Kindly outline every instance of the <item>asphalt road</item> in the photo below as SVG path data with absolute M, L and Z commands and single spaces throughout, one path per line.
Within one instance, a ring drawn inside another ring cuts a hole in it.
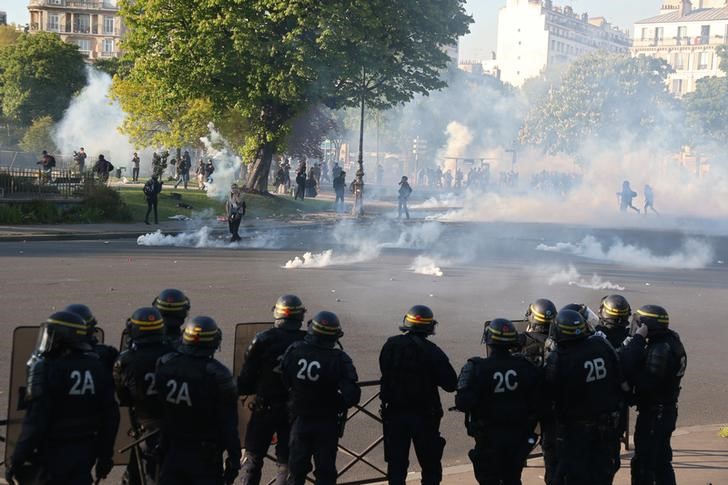
M 316 225 L 259 234 L 247 234 L 242 248 L 142 247 L 132 240 L 0 243 L 0 304 L 3 311 L 0 330 L 5 336 L 0 357 L 1 406 L 7 396 L 11 330 L 18 325 L 38 324 L 53 311 L 78 301 L 90 305 L 111 342 L 117 342 L 126 319 L 136 307 L 148 305 L 162 288 L 179 287 L 191 297 L 192 313 L 214 316 L 223 329 L 225 338 L 219 358 L 232 366 L 232 329 L 237 322 L 270 320 L 271 307 L 278 294 L 297 293 L 309 308 L 309 316 L 322 308 L 338 313 L 344 325 L 343 345 L 352 357 L 362 380 L 378 378 L 378 351 L 387 337 L 395 333 L 405 311 L 418 302 L 431 306 L 439 323 L 434 341 L 444 349 L 458 372 L 469 357 L 485 352 L 480 343 L 484 321 L 497 317 L 522 318 L 529 302 L 540 297 L 550 297 L 558 306 L 581 301 L 596 309 L 601 297 L 616 290 L 583 288 L 571 283 L 586 285 L 608 281 L 626 288 L 622 292 L 635 307 L 649 303 L 662 304 L 670 311 L 672 325 L 681 335 L 688 353 L 688 366 L 681 397 L 679 426 L 724 422 L 728 414 L 728 374 L 722 366 L 728 339 L 726 290 L 728 277 L 728 245 L 723 237 L 699 238 L 699 247 L 681 248 L 687 236 L 681 233 L 630 230 L 612 231 L 576 227 L 503 224 L 445 224 L 413 222 L 401 226 L 393 222 L 378 226 L 366 224 L 334 229 L 333 225 Z M 640 246 L 642 253 L 633 248 L 592 259 L 573 254 L 536 250 L 538 244 L 579 243 L 588 234 L 610 246 L 617 235 L 624 244 Z M 448 442 L 445 454 L 448 465 L 465 463 L 471 442 L 464 433 L 461 414 L 446 413 L 442 430 Z M 363 258 L 359 263 L 307 269 L 282 269 L 283 264 L 307 250 L 319 251 L 332 248 L 342 263 Z M 378 427 L 357 418 L 346 437 L 357 448 L 377 437 Z M 416 274 L 409 268 L 417 255 L 431 255 L 445 275 L 441 277 Z M 712 251 L 698 269 L 684 269 L 697 264 L 685 261 L 705 248 Z M 367 254 L 373 241 L 388 246 Z M 561 271 L 567 275 L 550 284 L 548 280 Z M 567 273 L 571 264 L 584 280 Z M 452 406 L 452 396 L 444 396 L 444 405 Z M 266 246 L 278 249 L 251 249 L 244 246 Z M 636 267 L 633 261 L 641 261 L 646 267 Z M 594 272 L 603 280 L 591 281 Z

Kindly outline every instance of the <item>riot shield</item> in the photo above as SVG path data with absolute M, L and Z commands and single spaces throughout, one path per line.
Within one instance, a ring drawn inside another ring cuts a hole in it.
M 244 362 L 245 353 L 248 347 L 257 333 L 267 330 L 273 326 L 272 322 L 262 322 L 260 323 L 241 323 L 236 325 L 235 330 L 234 355 L 233 362 L 233 375 L 236 380 L 239 375 Z M 252 402 L 255 396 L 248 396 L 246 400 L 239 399 L 238 403 L 239 431 L 241 443 L 245 443 L 245 435 L 247 427 L 251 414 L 248 404 Z
M 11 458 L 22 428 L 22 423 L 26 413 L 26 404 L 25 400 L 27 377 L 27 364 L 35 350 L 40 326 L 19 326 L 13 332 L 7 418 L 5 457 L 6 464 Z M 99 342 L 104 342 L 104 333 L 102 329 L 96 328 L 96 336 Z
M 125 466 L 129 464 L 132 451 L 127 451 L 120 454 L 119 450 L 126 447 L 134 441 L 135 437 L 130 417 L 129 408 L 125 406 L 120 406 L 120 420 L 116 438 L 114 445 L 114 452 L 113 460 L 115 465 L 121 465 Z M 128 334 L 126 328 L 121 334 L 119 349 L 121 353 L 127 348 Z

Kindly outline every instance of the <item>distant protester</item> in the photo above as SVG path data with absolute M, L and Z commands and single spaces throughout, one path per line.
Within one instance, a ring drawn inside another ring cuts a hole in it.
M 154 215 L 154 223 L 158 225 L 158 195 L 162 189 L 162 182 L 159 181 L 159 176 L 155 174 L 144 184 L 143 190 L 147 203 L 148 208 L 145 217 L 145 224 L 149 225 L 149 217 L 153 209 Z
M 241 240 L 239 233 L 239 229 L 242 219 L 246 211 L 246 205 L 243 199 L 240 189 L 237 184 L 232 184 L 231 189 L 226 206 L 227 218 L 228 218 L 229 230 L 231 234 L 231 242 L 236 242 Z
M 101 183 L 107 183 L 110 172 L 115 169 L 113 165 L 110 161 L 106 160 L 103 154 L 100 154 L 96 163 L 93 170 L 97 175 Z

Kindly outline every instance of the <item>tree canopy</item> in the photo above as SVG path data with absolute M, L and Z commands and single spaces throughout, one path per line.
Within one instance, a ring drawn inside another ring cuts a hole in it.
M 47 115 L 56 120 L 61 118 L 73 95 L 85 86 L 86 80 L 85 63 L 76 46 L 62 41 L 56 34 L 44 32 L 33 34 L 21 34 L 14 43 L 0 49 L 0 94 L 3 114 L 12 121 L 22 125 L 29 125 L 33 120 Z
M 696 139 L 703 142 L 717 142 L 722 145 L 728 137 L 728 77 L 708 77 L 699 80 L 696 87 L 696 91 L 685 96 L 684 101 L 687 114 L 688 123 Z M 720 59 L 720 68 L 724 73 L 728 73 L 728 46 L 719 46 L 716 51 Z
M 443 86 L 439 70 L 445 66 L 447 57 L 440 48 L 456 42 L 458 36 L 466 32 L 470 19 L 463 12 L 463 0 L 444 0 L 436 2 L 374 0 L 370 2 L 347 0 L 324 2 L 317 0 L 212 0 L 205 2 L 189 2 L 185 0 L 122 0 L 119 5 L 130 30 L 123 45 L 131 70 L 115 79 L 115 93 L 129 117 L 129 126 L 141 123 L 147 125 L 161 112 L 171 112 L 195 104 L 209 105 L 210 121 L 223 128 L 225 120 L 233 119 L 236 132 L 222 132 L 234 145 L 245 146 L 244 157 L 253 164 L 248 182 L 250 189 L 265 192 L 271 160 L 275 152 L 284 150 L 294 120 L 312 107 L 322 103 L 330 108 L 357 104 L 365 88 L 369 105 L 386 107 L 409 100 L 416 93 L 424 93 Z M 151 86 L 155 103 L 144 103 L 134 99 L 136 88 Z
M 574 62 L 564 74 L 559 85 L 551 87 L 532 107 L 526 118 L 520 137 L 521 143 L 539 146 L 549 153 L 575 153 L 588 141 L 600 141 L 615 144 L 637 145 L 651 138 L 665 148 L 680 147 L 681 141 L 670 128 L 681 117 L 680 104 L 667 92 L 666 79 L 672 69 L 663 59 L 642 56 L 635 58 L 609 54 L 595 54 Z

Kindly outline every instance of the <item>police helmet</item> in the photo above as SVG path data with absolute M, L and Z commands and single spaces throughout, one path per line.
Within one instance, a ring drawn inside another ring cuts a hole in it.
M 344 335 L 339 319 L 333 312 L 325 311 L 319 311 L 308 323 L 308 335 L 315 336 L 325 340 L 336 341 Z
M 36 353 L 41 355 L 56 349 L 70 349 L 91 350 L 87 335 L 87 326 L 82 317 L 75 313 L 66 310 L 54 313 L 45 321 L 41 324 L 36 349 Z
M 182 353 L 187 353 L 207 355 L 212 355 L 220 346 L 222 338 L 222 333 L 213 318 L 205 316 L 197 316 L 185 325 L 182 335 L 181 344 L 177 350 Z
M 566 342 L 579 340 L 588 337 L 588 332 L 586 322 L 582 315 L 576 311 L 567 309 L 565 310 L 561 310 L 556 316 L 554 323 L 556 326 L 556 340 L 559 344 Z
M 164 289 L 155 299 L 152 305 L 159 310 L 165 321 L 165 325 L 179 327 L 184 323 L 190 309 L 190 300 L 183 292 L 177 289 Z
M 536 332 L 547 333 L 557 314 L 556 308 L 553 302 L 547 299 L 538 299 L 530 304 L 525 316 L 529 323 L 527 331 L 532 332 Z
M 87 305 L 81 304 L 71 304 L 66 307 L 65 310 L 76 314 L 80 316 L 84 321 L 90 332 L 92 328 L 97 325 L 97 321 L 90 309 Z
M 281 328 L 300 329 L 306 310 L 300 298 L 296 295 L 288 294 L 279 297 L 276 302 L 273 308 L 273 316 L 275 320 L 275 326 Z
M 611 295 L 604 297 L 601 301 L 599 311 L 599 317 L 602 322 L 609 326 L 617 326 L 626 327 L 629 322 L 629 318 L 631 314 L 631 307 L 627 300 L 622 295 Z
M 655 305 L 644 305 L 632 316 L 638 326 L 646 325 L 650 335 L 665 332 L 669 326 L 669 316 L 667 312 L 663 307 Z
M 164 321 L 161 314 L 157 308 L 151 307 L 143 307 L 136 310 L 127 321 L 126 326 L 130 339 L 134 341 L 147 340 L 160 340 L 164 332 Z
M 487 345 L 491 347 L 504 348 L 508 349 L 519 345 L 519 340 L 517 331 L 514 325 L 509 319 L 497 318 L 493 320 L 485 327 L 484 340 Z
M 435 333 L 435 326 L 439 323 L 434 319 L 434 315 L 432 311 L 429 307 L 422 305 L 415 305 L 408 310 L 404 317 L 400 330 L 404 332 L 422 333 L 427 335 L 431 335 Z

